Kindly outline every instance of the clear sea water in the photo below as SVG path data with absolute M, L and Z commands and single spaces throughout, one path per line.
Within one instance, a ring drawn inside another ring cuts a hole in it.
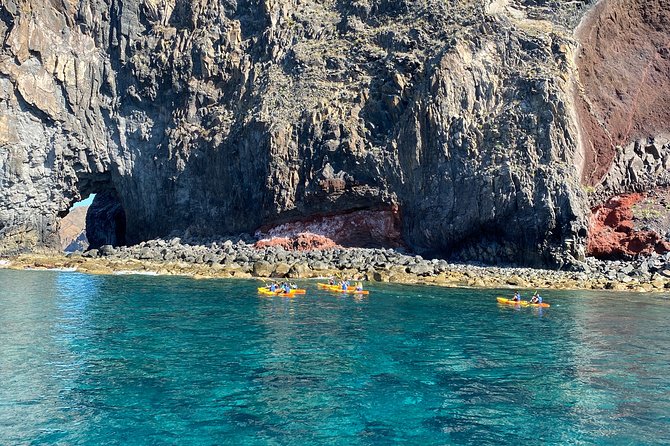
M 318 291 L 313 282 L 302 282 L 310 293 L 296 298 L 257 297 L 255 281 L 198 281 L 181 278 L 85 275 L 77 273 L 0 270 L 0 444 L 63 445 L 141 444 L 230 445 L 541 444 L 670 444 L 670 301 L 669 296 L 579 292 L 544 292 L 552 307 L 545 310 L 499 306 L 494 298 L 502 292 L 370 284 L 371 296 L 361 299 Z

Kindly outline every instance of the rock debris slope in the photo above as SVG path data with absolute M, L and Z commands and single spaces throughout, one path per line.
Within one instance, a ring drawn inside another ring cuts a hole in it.
M 546 0 L 483 1 L 401 0 L 86 0 L 79 1 L 3 0 L 0 6 L 0 216 L 0 251 L 56 245 L 59 222 L 74 201 L 93 192 L 107 199 L 103 207 L 125 212 L 125 222 L 100 224 L 128 243 L 176 234 L 203 237 L 242 232 L 366 211 L 395 212 L 404 243 L 413 250 L 459 259 L 555 265 L 583 258 L 590 206 L 581 181 L 592 160 L 580 138 L 589 134 L 578 130 L 577 43 L 571 34 L 590 2 L 561 2 Z

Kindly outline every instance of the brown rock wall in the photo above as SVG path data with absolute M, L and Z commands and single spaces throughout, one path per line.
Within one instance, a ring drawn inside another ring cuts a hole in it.
M 88 243 L 86 241 L 86 215 L 88 210 L 88 206 L 81 206 L 71 210 L 68 215 L 61 219 L 59 233 L 61 250 L 64 250 L 70 246 L 76 239 L 81 239 L 85 242 L 80 244 L 84 247 L 87 247 Z
M 585 18 L 575 33 L 582 46 L 577 58 L 578 74 L 578 85 L 576 105 L 582 132 L 582 142 L 585 153 L 585 164 L 582 179 L 585 185 L 597 185 L 609 171 L 619 151 L 637 139 L 653 137 L 670 131 L 670 0 L 629 1 L 625 0 L 601 0 Z
M 613 197 L 604 204 L 593 209 L 592 213 L 587 251 L 588 254 L 601 259 L 615 259 L 628 258 L 639 255 L 648 255 L 654 252 L 661 254 L 670 251 L 670 243 L 664 240 L 654 231 L 636 229 L 633 207 L 646 197 L 642 194 L 627 194 Z
M 261 247 L 278 245 L 283 246 L 287 249 L 326 249 L 337 246 L 352 247 L 399 247 L 404 245 L 401 233 L 401 222 L 398 208 L 388 210 L 366 210 L 330 216 L 318 216 L 306 221 L 298 221 L 286 223 L 264 230 L 260 230 L 255 234 L 260 240 L 256 245 Z

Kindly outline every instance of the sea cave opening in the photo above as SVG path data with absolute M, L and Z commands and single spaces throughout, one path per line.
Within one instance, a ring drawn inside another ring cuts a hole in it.
M 86 198 L 73 204 L 61 221 L 60 236 L 62 249 L 67 252 L 82 251 L 89 249 L 97 249 L 104 245 L 121 246 L 126 245 L 126 214 L 118 194 L 108 174 L 79 177 L 78 189 L 80 196 Z
M 74 203 L 64 214 L 60 222 L 60 228 L 59 233 L 61 244 L 62 251 L 69 252 L 84 251 L 89 248 L 89 244 L 86 233 L 86 218 L 88 210 L 95 198 L 95 194 L 91 194 L 83 199 Z
M 115 189 L 107 189 L 97 193 L 93 202 L 86 215 L 86 235 L 89 242 L 89 249 L 96 249 L 104 245 L 123 246 L 126 244 L 126 214 Z

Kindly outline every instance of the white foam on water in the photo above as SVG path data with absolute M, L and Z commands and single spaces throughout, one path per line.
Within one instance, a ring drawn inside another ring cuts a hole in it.
M 159 274 L 155 271 L 141 271 L 123 270 L 119 270 L 121 271 L 116 271 L 112 274 L 117 275 L 140 275 L 155 276 Z

